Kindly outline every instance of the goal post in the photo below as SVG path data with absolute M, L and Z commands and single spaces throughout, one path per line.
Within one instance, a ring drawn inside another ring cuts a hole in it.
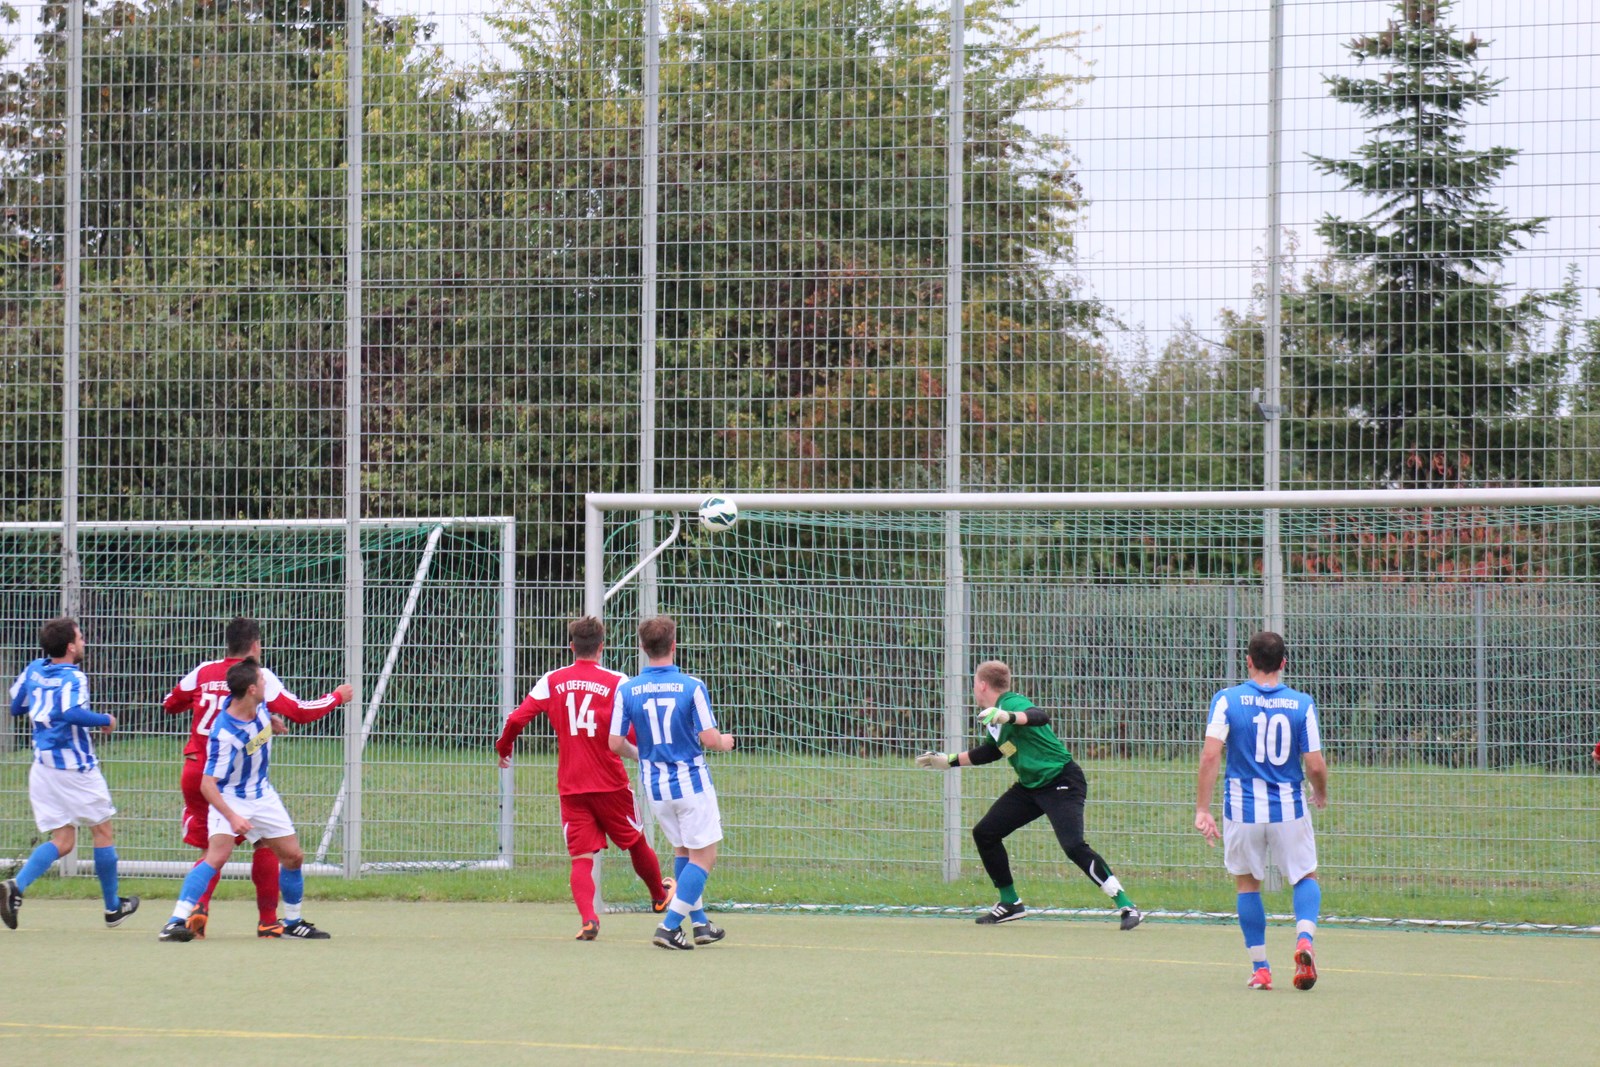
M 1194 767 L 1207 697 L 1243 676 L 1243 645 L 1281 603 L 1293 681 L 1318 697 L 1335 763 L 1364 799 L 1320 828 L 1343 867 L 1379 889 L 1435 884 L 1467 897 L 1505 883 L 1507 869 L 1573 871 L 1594 885 L 1596 830 L 1581 825 L 1566 798 L 1600 729 L 1589 683 L 1556 680 L 1533 661 L 1589 662 L 1600 635 L 1600 487 L 1362 491 L 993 493 L 717 493 L 741 510 L 734 529 L 714 534 L 687 523 L 679 541 L 645 567 L 661 609 L 683 625 L 685 670 L 706 676 L 721 723 L 751 742 L 717 763 L 731 856 L 744 868 L 811 871 L 845 901 L 883 890 L 878 903 L 920 905 L 943 899 L 939 883 L 977 878 L 969 829 L 1008 782 L 1002 771 L 965 771 L 938 779 L 910 767 L 915 751 L 977 743 L 969 674 L 981 659 L 1007 659 L 1024 694 L 1059 716 L 1059 733 L 1088 769 L 1092 839 L 1115 868 L 1131 867 L 1140 882 L 1190 879 L 1209 857 L 1189 849 Z M 642 542 L 637 515 L 690 515 L 704 493 L 592 494 L 586 498 L 586 610 L 629 620 L 639 607 L 627 588 L 606 592 L 659 546 Z M 1063 897 L 1085 903 L 1047 833 L 1019 837 L 1013 864 L 1050 872 Z M 1521 813 L 1440 856 L 1438 823 L 1482 823 L 1494 795 Z M 1262 560 L 1268 543 L 1280 544 L 1279 567 Z
M 223 625 L 236 613 L 262 620 L 266 663 L 300 696 L 312 696 L 346 679 L 356 684 L 360 730 L 349 731 L 340 713 L 291 730 L 274 751 L 273 778 L 300 828 L 310 872 L 327 875 L 403 869 L 504 869 L 512 866 L 514 811 L 511 773 L 482 758 L 514 698 L 516 604 L 514 519 L 470 516 L 367 519 L 361 521 L 363 678 L 345 678 L 345 522 L 336 519 L 86 522 L 77 524 L 84 626 L 90 643 L 87 666 L 96 709 L 117 714 L 118 732 L 97 742 L 116 805 L 121 871 L 131 875 L 182 875 L 194 862 L 178 831 L 177 754 L 188 726 L 162 714 L 160 704 L 167 690 L 196 663 L 221 655 Z M 61 524 L 0 522 L 0 646 L 9 662 L 31 659 L 38 623 L 59 609 Z M 30 833 L 24 784 L 15 827 L 5 836 L 26 841 Z M 352 824 L 344 798 L 361 788 L 367 799 L 359 828 Z M 26 734 L 7 721 L 4 740 L 26 746 Z M 66 873 L 86 873 L 91 865 L 82 857 L 63 866 Z M 361 852 L 345 854 L 346 840 L 360 830 Z M 226 875 L 248 875 L 248 859 L 229 865 Z

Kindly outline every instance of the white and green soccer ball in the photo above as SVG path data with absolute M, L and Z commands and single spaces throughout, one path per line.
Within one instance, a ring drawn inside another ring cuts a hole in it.
M 722 532 L 728 530 L 737 522 L 738 508 L 732 500 L 719 497 L 711 497 L 702 502 L 699 508 L 699 520 L 702 528 L 712 532 Z

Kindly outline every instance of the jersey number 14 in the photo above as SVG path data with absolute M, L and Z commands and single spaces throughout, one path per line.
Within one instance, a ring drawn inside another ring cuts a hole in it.
M 575 737 L 582 731 L 589 737 L 594 737 L 598 727 L 595 710 L 591 706 L 593 693 L 584 693 L 581 704 L 577 702 L 575 694 L 567 693 L 567 706 L 570 734 Z

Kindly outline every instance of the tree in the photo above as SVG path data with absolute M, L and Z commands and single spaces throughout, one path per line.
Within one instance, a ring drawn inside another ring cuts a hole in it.
M 1335 485 L 1420 486 L 1538 480 L 1540 447 L 1550 421 L 1526 418 L 1533 393 L 1552 378 L 1553 360 L 1526 345 L 1549 297 L 1533 292 L 1514 298 L 1500 275 L 1507 260 L 1544 226 L 1545 218 L 1514 220 L 1490 199 L 1491 191 L 1518 154 L 1511 148 L 1470 149 L 1464 135 L 1467 111 L 1496 97 L 1501 81 L 1485 76 L 1475 60 L 1485 42 L 1445 23 L 1453 0 L 1396 0 L 1398 18 L 1381 33 L 1356 38 L 1347 47 L 1358 63 L 1386 65 L 1381 77 L 1326 76 L 1331 95 L 1378 122 L 1351 160 L 1313 156 L 1317 168 L 1378 203 L 1370 215 L 1355 221 L 1327 215 L 1318 227 L 1342 270 L 1357 269 L 1355 285 L 1316 286 L 1286 299 L 1285 375 L 1289 390 L 1285 436 L 1312 480 Z

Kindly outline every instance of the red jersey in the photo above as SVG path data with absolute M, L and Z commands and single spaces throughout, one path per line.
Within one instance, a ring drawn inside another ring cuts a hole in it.
M 204 758 L 213 722 L 223 700 L 229 693 L 226 678 L 227 670 L 241 661 L 242 656 L 203 663 L 183 677 L 165 698 L 162 709 L 168 714 L 192 713 L 191 733 L 183 751 L 184 755 Z M 264 703 L 270 711 L 296 723 L 310 723 L 324 716 L 345 702 L 338 694 L 331 692 L 312 701 L 303 701 L 285 688 L 279 678 L 270 670 L 262 668 L 261 673 L 265 686 Z
M 617 689 L 628 677 L 600 666 L 596 660 L 580 660 L 542 676 L 518 708 L 509 715 L 495 747 L 501 757 L 510 757 L 516 737 L 533 718 L 542 713 L 549 716 L 557 738 L 558 760 L 557 784 L 560 795 L 629 789 L 630 783 L 621 759 L 609 749 L 609 733 Z

